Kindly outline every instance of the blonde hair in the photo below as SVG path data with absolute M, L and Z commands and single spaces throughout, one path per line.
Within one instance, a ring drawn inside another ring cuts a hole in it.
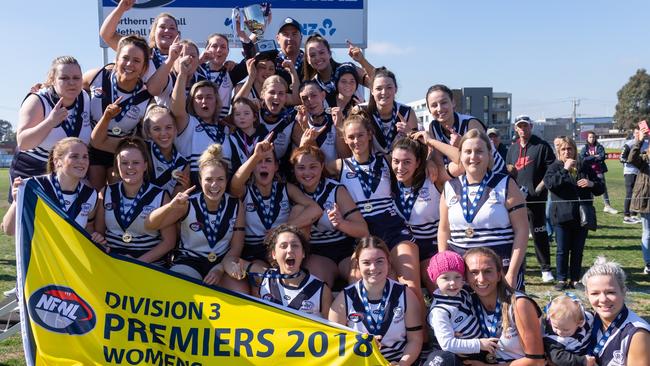
M 151 135 L 150 131 L 152 122 L 152 117 L 160 115 L 168 115 L 171 117 L 175 129 L 176 123 L 175 125 L 176 120 L 175 116 L 171 113 L 170 109 L 164 106 L 159 105 L 155 104 L 151 104 L 147 109 L 147 111 L 143 120 L 143 132 L 146 138 L 151 139 Z
M 548 318 L 557 320 L 564 319 L 573 319 L 578 324 L 582 324 L 585 319 L 583 308 L 579 302 L 581 300 L 565 295 L 560 295 L 552 300 L 547 311 Z
M 223 159 L 222 148 L 222 144 L 212 144 L 206 148 L 201 155 L 198 160 L 199 175 L 203 168 L 210 166 L 218 166 L 224 169 L 227 176 L 228 170 L 228 163 Z
M 177 28 L 177 30 L 180 34 L 180 32 L 178 29 L 178 21 L 174 16 L 169 13 L 164 12 L 159 14 L 158 14 L 151 25 L 149 35 L 149 47 L 153 48 L 157 46 L 155 42 L 155 31 L 158 25 L 158 22 L 163 18 L 168 18 L 172 19 L 175 23 Z
M 617 282 L 624 295 L 627 291 L 627 288 L 625 284 L 626 280 L 626 275 L 622 267 L 617 262 L 609 261 L 603 256 L 598 256 L 594 262 L 593 266 L 589 268 L 583 276 L 581 281 L 585 288 L 585 292 L 589 290 L 587 285 L 589 278 L 597 276 L 610 276 Z
M 263 83 L 261 93 L 264 94 L 267 88 L 269 88 L 271 85 L 278 84 L 282 85 L 288 93 L 289 87 L 285 79 L 277 75 L 270 75 Z
M 56 71 L 57 66 L 62 65 L 76 65 L 82 70 L 78 62 L 74 57 L 70 56 L 60 56 L 53 59 L 53 60 L 45 80 L 42 87 L 49 87 L 53 86 L 56 76 Z
M 494 165 L 494 161 L 492 155 L 492 145 L 491 141 L 488 136 L 484 131 L 474 128 L 466 132 L 462 137 L 460 141 L 459 148 L 462 155 L 462 146 L 464 142 L 470 139 L 478 138 L 484 142 L 487 148 L 488 154 L 488 169 L 491 171 Z
M 578 155 L 577 147 L 575 141 L 571 138 L 566 136 L 562 138 L 560 138 L 558 145 L 559 150 L 561 150 L 563 147 L 567 146 L 572 147 L 573 151 L 573 156 L 570 158 L 575 159 L 577 159 L 577 153 Z M 558 151 L 558 157 L 559 155 L 559 151 Z
M 55 159 L 61 159 L 69 150 L 70 146 L 76 144 L 80 144 L 84 145 L 87 150 L 87 145 L 80 139 L 76 137 L 66 137 L 56 143 L 53 148 L 49 153 L 48 158 L 46 169 L 47 173 L 56 173 Z

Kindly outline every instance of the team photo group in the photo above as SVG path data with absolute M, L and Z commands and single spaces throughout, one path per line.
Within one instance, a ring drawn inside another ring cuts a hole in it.
M 318 33 L 306 36 L 299 18 L 272 19 L 281 25 L 274 39 L 279 49 L 245 31 L 244 16 L 233 19 L 233 30 L 244 48 L 241 55 L 230 52 L 228 35 L 213 33 L 204 40 L 186 40 L 173 13 L 161 13 L 153 21 L 148 39 L 117 32 L 120 21 L 135 6 L 136 0 L 121 0 L 101 25 L 100 37 L 117 55 L 108 65 L 79 65 L 73 54 L 55 58 L 21 104 L 17 129 L 18 150 L 11 165 L 10 207 L 2 221 L 4 233 L 15 235 L 19 187 L 33 179 L 63 213 L 109 254 L 127 256 L 206 283 L 253 296 L 372 335 L 381 353 L 393 365 L 650 365 L 650 325 L 626 306 L 626 274 L 619 264 L 601 257 L 583 274 L 582 254 L 595 213 L 592 200 L 607 192 L 595 133 L 581 150 L 571 137 L 558 137 L 551 145 L 533 134 L 533 119 L 518 115 L 512 128 L 518 139 L 507 149 L 500 142 L 499 132 L 476 118 L 455 112 L 454 92 L 447 86 L 435 83 L 422 93 L 433 122 L 423 130 L 412 108 L 398 101 L 398 78 L 387 66 L 374 65 L 358 47 L 348 41 L 348 59 L 334 61 L 328 40 Z M 525 259 L 530 233 L 543 280 L 558 291 L 543 311 L 525 292 Z M 647 129 L 640 129 L 629 151 L 628 162 L 648 174 L 648 160 L 642 145 Z M 546 218 L 554 231 L 557 253 L 553 271 Z M 650 248 L 644 248 L 644 260 L 650 266 Z M 565 290 L 584 293 L 584 301 Z M 261 8 L 270 20 L 270 5 Z

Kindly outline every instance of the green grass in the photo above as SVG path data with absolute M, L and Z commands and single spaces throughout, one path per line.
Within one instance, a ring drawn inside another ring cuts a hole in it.
M 650 276 L 642 274 L 643 264 L 640 247 L 641 229 L 640 225 L 622 225 L 622 214 L 614 215 L 602 213 L 603 201 L 599 196 L 595 203 L 598 214 L 599 230 L 589 233 L 584 253 L 583 268 L 587 268 L 594 260 L 597 255 L 604 255 L 620 263 L 625 269 L 628 275 L 628 305 L 646 320 L 650 320 Z M 527 253 L 527 270 L 526 274 L 527 290 L 543 307 L 551 296 L 557 295 L 550 285 L 541 283 L 540 270 L 535 258 L 532 241 L 530 241 Z M 14 243 L 12 238 L 0 234 L 0 291 L 8 290 L 15 286 L 16 276 Z M 609 193 L 612 204 L 615 208 L 622 212 L 624 195 L 624 187 L 622 171 L 622 165 L 613 159 L 608 165 L 610 170 L 607 174 L 607 180 Z M 0 344 L 0 365 L 25 365 L 20 336 L 15 336 Z M 8 206 L 5 201 L 8 189 L 7 169 L 0 169 L 0 214 L 4 215 Z M 555 263 L 555 248 L 553 244 L 552 249 L 552 263 Z

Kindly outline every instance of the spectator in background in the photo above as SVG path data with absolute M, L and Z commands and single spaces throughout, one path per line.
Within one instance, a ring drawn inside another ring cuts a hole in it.
M 633 165 L 639 170 L 634 184 L 631 203 L 630 207 L 631 211 L 637 212 L 641 218 L 642 226 L 642 251 L 645 264 L 644 270 L 644 274 L 650 274 L 650 160 L 646 149 L 644 154 L 642 149 L 644 137 L 648 132 L 647 128 L 643 128 L 635 135 L 635 142 L 630 151 L 628 157 L 628 162 Z
M 616 214 L 619 212 L 611 206 L 606 187 L 605 174 L 608 170 L 605 161 L 607 157 L 604 146 L 598 142 L 595 132 L 589 131 L 587 137 L 587 142 L 580 151 L 580 157 L 583 161 L 583 163 L 591 165 L 592 170 L 596 172 L 603 183 L 605 190 L 603 195 L 605 206 L 603 211 L 612 214 Z
M 630 210 L 630 206 L 633 190 L 639 169 L 629 162 L 629 154 L 631 149 L 637 141 L 636 138 L 639 133 L 639 129 L 635 128 L 633 132 L 633 138 L 624 144 L 621 152 L 620 161 L 624 164 L 623 169 L 625 188 L 626 190 L 624 204 L 624 213 L 623 224 L 634 224 L 641 223 L 641 218 L 637 216 L 637 213 Z M 640 150 L 643 152 L 647 150 L 648 146 L 647 140 L 644 140 Z
M 505 160 L 507 155 L 508 149 L 502 142 L 501 144 L 501 139 L 498 130 L 495 128 L 490 128 L 486 131 L 488 136 L 492 142 L 499 155 Z
M 529 116 L 522 115 L 515 118 L 515 129 L 519 138 L 518 142 L 510 145 L 506 159 L 506 164 L 515 166 L 517 173 L 516 180 L 526 199 L 529 226 L 534 240 L 536 256 L 541 268 L 543 282 L 548 283 L 554 280 L 550 264 L 550 248 L 548 235 L 546 228 L 545 206 L 547 199 L 547 191 L 543 181 L 548 166 L 555 162 L 555 156 L 549 144 L 532 133 L 533 128 L 532 121 Z

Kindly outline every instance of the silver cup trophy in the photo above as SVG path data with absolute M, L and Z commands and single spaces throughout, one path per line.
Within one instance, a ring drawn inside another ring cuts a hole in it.
M 263 37 L 270 12 L 270 3 L 264 3 L 264 5 L 260 4 L 255 4 L 239 9 L 240 18 L 242 21 L 245 29 L 249 31 L 250 33 L 255 34 L 257 39 L 254 45 L 255 57 L 263 56 L 264 57 L 274 58 L 278 55 L 277 45 L 274 40 L 264 40 Z

